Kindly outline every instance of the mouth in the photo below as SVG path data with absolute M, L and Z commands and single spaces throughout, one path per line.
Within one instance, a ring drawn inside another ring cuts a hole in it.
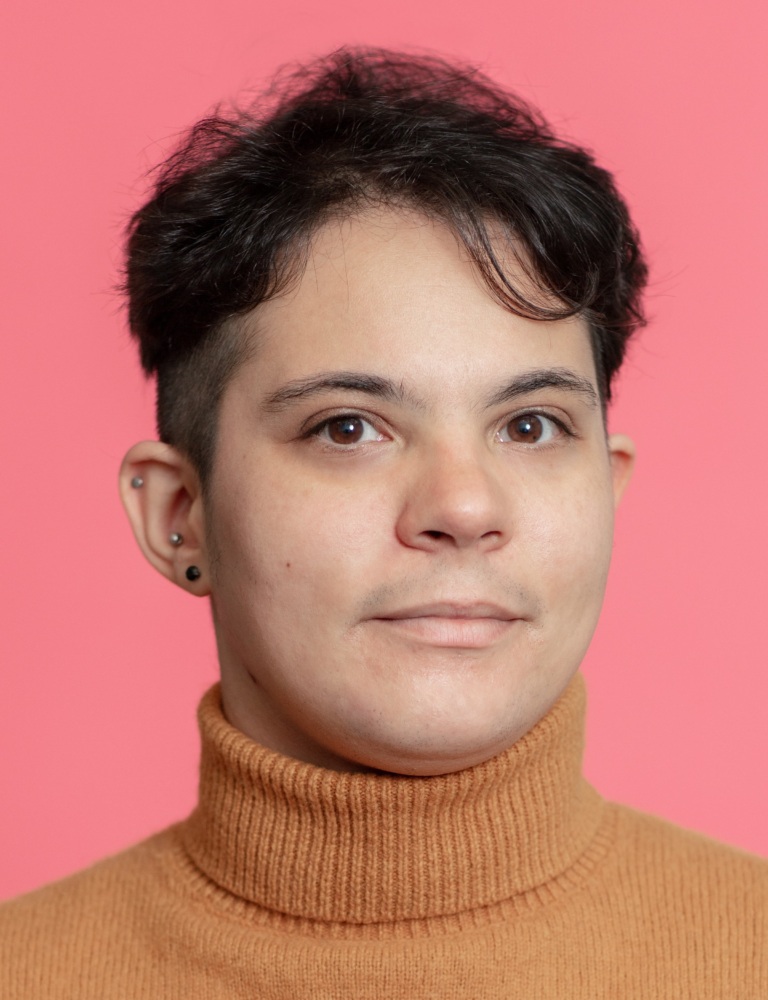
M 465 602 L 442 602 L 394 610 L 373 619 L 393 632 L 430 645 L 448 648 L 480 649 L 493 645 L 506 636 L 522 618 L 510 610 L 491 603 Z

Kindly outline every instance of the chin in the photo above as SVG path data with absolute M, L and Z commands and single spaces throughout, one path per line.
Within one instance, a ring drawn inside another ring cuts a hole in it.
M 444 751 L 432 756 L 426 753 L 415 753 L 407 750 L 399 752 L 395 749 L 389 754 L 370 754 L 370 761 L 363 766 L 385 773 L 416 777 L 436 776 L 454 773 L 479 765 L 503 752 L 506 747 L 454 748 L 449 754 Z
M 429 776 L 452 773 L 481 764 L 509 748 L 528 728 L 517 719 L 497 719 L 487 716 L 473 724 L 466 718 L 450 718 L 414 719 L 409 726 L 401 715 L 392 726 L 374 733 L 369 732 L 358 737 L 344 755 L 362 766 L 384 772 L 413 776 Z
M 356 703 L 355 722 L 348 727 L 343 723 L 352 721 L 337 719 L 336 733 L 346 732 L 350 738 L 341 755 L 362 766 L 396 774 L 422 776 L 452 773 L 478 765 L 507 750 L 539 722 L 563 691 L 574 671 L 570 669 L 561 677 L 535 676 L 506 677 L 506 684 L 499 683 L 499 679 L 473 687 L 464 679 L 460 685 L 432 685 L 427 691 L 410 688 L 407 697 L 381 698 L 376 705 L 367 705 L 365 712 L 360 702 Z M 385 715 L 381 704 L 388 706 Z

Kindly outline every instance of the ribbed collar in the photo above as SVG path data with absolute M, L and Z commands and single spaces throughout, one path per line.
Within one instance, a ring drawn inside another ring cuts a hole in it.
M 312 920 L 364 924 L 457 914 L 504 901 L 563 875 L 589 853 L 603 814 L 603 801 L 581 775 L 586 695 L 583 678 L 578 672 L 556 704 L 525 736 L 503 754 L 475 767 L 450 775 L 423 778 L 336 772 L 299 762 L 259 746 L 230 725 L 223 716 L 218 685 L 205 694 L 198 713 L 203 743 L 198 807 L 182 827 L 183 844 L 197 868 L 230 893 L 273 911 Z

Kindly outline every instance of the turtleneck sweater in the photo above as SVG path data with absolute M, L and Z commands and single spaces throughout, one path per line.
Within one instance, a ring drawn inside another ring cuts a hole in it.
M 0 996 L 5 1000 L 237 1000 L 426 998 L 507 1000 L 627 998 L 768 999 L 768 862 L 602 798 L 582 776 L 585 705 L 584 679 L 578 673 L 549 712 L 508 751 L 476 767 L 437 778 L 334 772 L 285 757 L 258 745 L 227 723 L 216 686 L 203 698 L 199 713 L 202 742 L 199 801 L 190 818 L 77 875 L 0 906 Z

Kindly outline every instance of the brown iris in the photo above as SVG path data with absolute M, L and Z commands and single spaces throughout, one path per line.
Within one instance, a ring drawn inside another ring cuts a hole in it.
M 506 426 L 507 432 L 511 440 L 522 443 L 533 444 L 538 442 L 544 434 L 544 425 L 542 419 L 538 416 L 534 414 L 525 414 L 510 421 Z
M 364 432 L 364 421 L 358 417 L 352 416 L 343 416 L 328 421 L 326 426 L 328 438 L 336 444 L 354 444 L 359 442 L 363 436 Z

